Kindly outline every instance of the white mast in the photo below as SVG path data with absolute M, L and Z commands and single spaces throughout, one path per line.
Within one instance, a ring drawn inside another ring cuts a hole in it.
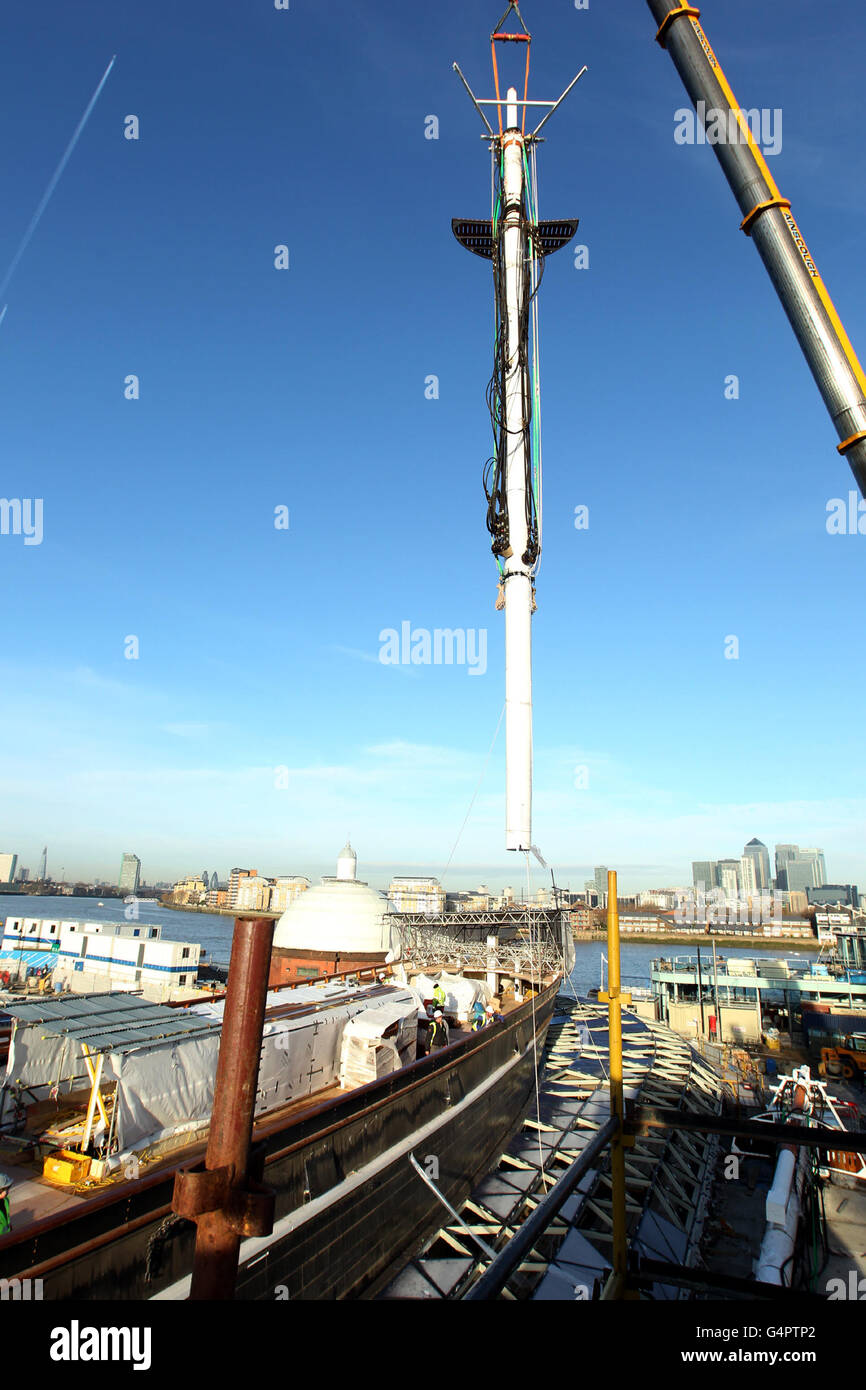
M 533 463 L 540 473 L 540 455 L 532 458 L 531 429 L 537 430 L 537 400 L 531 394 L 528 312 L 538 284 L 538 263 L 570 241 L 578 227 L 577 219 L 537 222 L 534 164 L 530 190 L 525 188 L 526 150 L 534 151 L 539 132 L 587 69 L 583 68 L 556 101 L 519 100 L 515 86 L 509 86 L 502 103 L 495 45 L 522 47 L 525 55 L 525 86 L 528 92 L 530 35 L 515 0 L 511 0 L 491 40 L 496 97 L 478 100 L 457 64 L 453 65 L 484 125 L 498 179 L 498 196 L 490 220 L 452 219 L 452 230 L 463 247 L 493 262 L 497 315 L 496 361 L 489 391 L 496 450 L 484 474 L 488 506 L 487 524 L 500 571 L 500 594 L 496 608 L 505 607 L 506 658 L 506 849 L 535 852 L 532 842 L 532 716 L 531 617 L 535 606 L 533 576 L 540 555 L 539 488 L 533 478 Z M 526 133 L 528 107 L 548 108 L 540 123 Z M 482 107 L 495 105 L 498 117 L 498 136 Z M 504 33 L 502 25 L 514 13 L 521 30 Z M 532 376 L 537 388 L 537 362 Z
M 532 703 L 531 636 L 532 587 L 531 567 L 523 558 L 528 546 L 526 483 L 529 469 L 527 454 L 529 438 L 524 417 L 524 403 L 530 399 L 525 342 L 521 343 L 521 322 L 525 258 L 528 250 L 523 222 L 524 138 L 518 126 L 517 91 L 511 86 L 507 93 L 507 119 L 502 141 L 504 207 L 505 291 L 507 314 L 507 361 L 505 385 L 506 462 L 505 468 L 510 556 L 506 559 L 503 576 L 506 638 L 506 849 L 528 851 L 531 847 L 532 774 Z

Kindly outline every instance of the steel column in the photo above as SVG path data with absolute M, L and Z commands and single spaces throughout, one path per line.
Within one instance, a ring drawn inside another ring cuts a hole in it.
M 240 1245 L 245 1223 L 239 1210 L 248 1187 L 248 1171 L 274 923 L 271 919 L 237 919 L 235 925 L 216 1078 L 214 1101 L 201 1192 L 206 1192 L 211 1174 L 219 1205 L 196 1216 L 198 1228 L 190 1300 L 232 1299 L 234 1290 Z

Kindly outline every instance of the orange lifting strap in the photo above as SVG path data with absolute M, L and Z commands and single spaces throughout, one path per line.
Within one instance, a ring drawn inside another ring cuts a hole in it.
M 498 67 L 495 46 L 497 42 L 522 42 L 526 44 L 526 57 L 523 114 L 520 131 L 525 135 L 526 115 L 527 109 L 531 35 L 526 27 L 515 0 L 511 0 L 509 8 L 502 17 L 496 31 L 491 36 L 491 49 L 500 138 L 503 134 L 502 113 L 501 108 L 502 102 L 499 83 Z M 508 17 L 513 9 L 516 13 L 524 31 L 523 33 L 510 33 L 501 31 L 500 26 Z

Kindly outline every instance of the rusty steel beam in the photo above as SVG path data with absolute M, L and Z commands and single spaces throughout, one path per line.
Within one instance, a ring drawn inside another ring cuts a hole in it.
M 242 1236 L 269 1234 L 273 1227 L 274 1193 L 260 1185 L 261 1162 L 255 1175 L 250 1171 L 251 1139 L 263 1031 L 274 921 L 266 918 L 236 919 L 235 924 L 209 1136 L 204 1164 L 176 1174 L 173 1210 L 198 1224 L 190 1300 L 223 1300 L 233 1298 Z

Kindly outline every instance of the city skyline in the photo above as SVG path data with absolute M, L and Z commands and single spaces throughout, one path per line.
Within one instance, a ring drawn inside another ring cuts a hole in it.
M 433 877 L 463 889 L 476 887 L 485 882 L 498 890 L 510 886 L 520 893 L 526 886 L 526 874 L 511 871 L 518 861 L 489 861 L 472 864 L 456 863 L 445 865 L 415 860 L 369 859 L 361 843 L 361 867 L 367 866 L 370 875 L 393 878 L 402 876 Z M 742 858 L 688 862 L 688 868 L 670 872 L 653 865 L 636 865 L 627 861 L 617 868 L 619 893 L 631 894 L 644 890 L 692 886 L 697 865 L 741 864 L 749 845 L 745 845 Z M 302 875 L 314 880 L 332 874 L 335 849 L 331 855 L 315 855 L 306 864 L 284 851 L 276 858 L 262 855 L 254 849 L 245 857 L 248 864 L 267 877 Z M 598 884 L 599 864 L 572 862 L 552 866 L 559 887 L 581 892 L 589 879 Z M 179 882 L 186 877 L 198 877 L 202 874 L 185 866 L 170 872 L 148 871 L 144 858 L 124 853 L 123 860 L 135 860 L 136 875 L 142 885 Z M 101 883 L 107 886 L 118 880 L 97 870 L 65 875 L 64 882 Z M 550 884 L 550 869 L 542 870 L 536 864 L 532 872 L 532 892 Z M 861 880 L 841 870 L 828 877 L 824 869 L 824 881 L 859 884 Z M 217 868 L 213 872 L 221 884 L 229 885 L 231 868 L 222 873 Z M 606 892 L 607 865 L 602 865 L 604 880 L 601 890 Z M 779 846 L 787 850 L 794 848 L 793 843 L 780 841 Z M 762 885 L 756 879 L 749 891 L 760 891 Z M 845 862 L 831 851 L 832 864 Z M 229 855 L 234 864 L 244 855 Z M 767 849 L 764 842 L 753 839 L 751 845 L 756 843 Z M 827 856 L 822 852 L 822 866 Z M 137 891 L 138 883 L 129 890 Z

